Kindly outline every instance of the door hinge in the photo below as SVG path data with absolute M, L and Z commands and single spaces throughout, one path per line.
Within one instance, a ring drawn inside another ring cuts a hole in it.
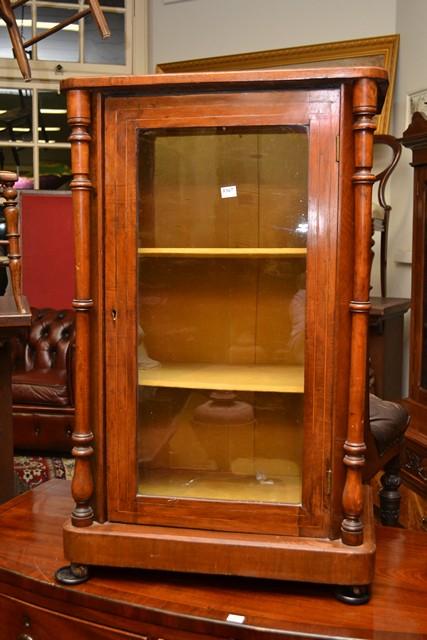
M 326 495 L 330 496 L 329 495 L 331 494 L 332 486 L 332 471 L 329 467 L 326 472 Z
M 340 135 L 337 135 L 336 138 L 336 162 L 340 162 Z

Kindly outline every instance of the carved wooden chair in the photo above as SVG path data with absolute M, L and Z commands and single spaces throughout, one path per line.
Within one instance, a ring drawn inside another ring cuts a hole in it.
M 394 136 L 385 134 L 376 134 L 374 137 L 374 145 L 379 149 L 381 145 L 389 147 L 392 152 L 392 156 L 391 160 L 383 170 L 375 175 L 375 183 L 378 185 L 377 190 L 377 198 L 378 202 L 373 207 L 373 230 L 381 232 L 380 245 L 380 275 L 381 297 L 386 297 L 387 293 L 387 280 L 386 276 L 387 262 L 387 251 L 389 220 L 391 206 L 387 203 L 385 194 L 388 181 L 400 158 L 402 148 L 401 144 Z
M 4 200 L 2 206 L 2 210 L 5 222 L 0 239 L 0 247 L 6 249 L 6 251 L 2 251 L 0 257 L 0 268 L 8 267 L 11 279 L 12 291 L 17 309 L 20 313 L 24 313 L 28 312 L 23 299 L 22 294 L 21 257 L 21 252 L 19 226 L 19 213 L 16 199 L 18 195 L 13 185 L 17 179 L 17 174 L 7 171 L 0 171 L 0 197 Z
M 53 27 L 33 37 L 26 41 L 23 40 L 15 18 L 14 9 L 27 3 L 29 0 L 0 0 L 0 16 L 6 24 L 13 50 L 16 59 L 20 70 L 25 80 L 31 80 L 31 72 L 28 59 L 26 54 L 26 50 L 36 43 L 91 13 L 95 21 L 103 38 L 108 38 L 111 34 L 107 22 L 97 0 L 86 0 L 89 6 L 84 8 Z
M 399 522 L 401 496 L 399 490 L 401 482 L 400 473 L 402 451 L 404 435 L 410 420 L 408 413 L 404 407 L 398 403 L 382 399 L 371 393 L 367 397 L 369 421 L 365 433 L 365 440 L 367 447 L 366 460 L 363 472 L 364 482 L 370 482 L 379 471 L 383 471 L 380 481 L 381 487 L 379 494 L 379 513 L 382 524 L 390 526 L 397 526 Z

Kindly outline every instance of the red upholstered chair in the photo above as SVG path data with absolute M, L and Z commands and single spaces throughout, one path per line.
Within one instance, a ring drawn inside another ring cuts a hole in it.
M 71 451 L 71 436 L 74 424 L 73 355 L 75 336 L 74 312 L 70 310 L 40 309 L 32 308 L 32 323 L 29 331 L 23 331 L 13 340 L 12 347 L 13 366 L 12 385 L 14 445 L 15 451 L 44 452 L 62 453 Z

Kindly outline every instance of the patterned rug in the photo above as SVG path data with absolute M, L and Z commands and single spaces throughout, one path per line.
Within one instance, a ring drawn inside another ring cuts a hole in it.
M 18 490 L 20 492 L 33 488 L 50 479 L 71 479 L 73 474 L 74 464 L 74 458 L 70 457 L 61 458 L 57 457 L 27 456 L 14 456 L 14 464 L 15 478 Z

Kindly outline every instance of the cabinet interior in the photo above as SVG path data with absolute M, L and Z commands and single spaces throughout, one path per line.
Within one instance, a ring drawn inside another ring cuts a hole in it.
M 297 504 L 301 502 L 304 370 L 308 136 L 305 126 L 256 128 L 211 128 L 142 130 L 139 136 L 139 223 L 138 246 L 139 371 L 138 464 L 138 494 L 228 500 L 248 500 Z

